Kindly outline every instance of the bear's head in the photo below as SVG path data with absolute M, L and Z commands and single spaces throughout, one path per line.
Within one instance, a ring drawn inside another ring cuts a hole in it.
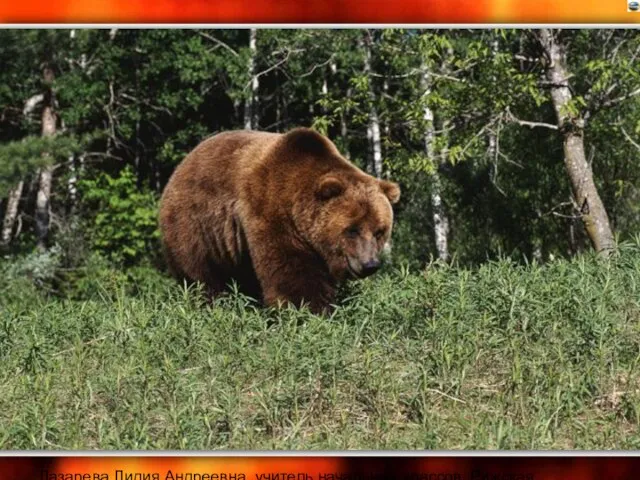
M 390 239 L 393 222 L 393 214 L 392 205 L 399 201 L 400 191 L 398 184 L 389 181 L 376 179 L 354 168 L 328 173 L 319 177 L 316 182 L 314 193 L 316 206 L 310 239 L 315 249 L 325 260 L 332 276 L 338 280 L 353 278 L 364 278 L 376 272 L 381 266 L 381 254 Z

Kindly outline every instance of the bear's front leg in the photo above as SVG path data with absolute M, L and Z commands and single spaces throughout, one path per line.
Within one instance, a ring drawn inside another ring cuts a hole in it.
M 262 252 L 252 255 L 257 276 L 262 288 L 264 303 L 269 306 L 280 306 L 290 303 L 298 307 L 306 304 L 310 311 L 316 314 L 328 314 L 331 310 L 331 304 L 334 300 L 335 294 L 335 286 L 332 281 L 326 264 L 313 254 L 290 250 L 289 251 L 279 250 L 278 251 Z

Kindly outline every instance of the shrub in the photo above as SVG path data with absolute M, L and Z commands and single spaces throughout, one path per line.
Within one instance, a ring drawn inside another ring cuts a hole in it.
M 94 215 L 88 219 L 87 230 L 93 249 L 116 263 L 131 264 L 137 263 L 144 257 L 157 251 L 157 241 L 159 237 L 159 231 L 157 227 L 157 218 L 158 200 L 155 194 L 146 188 L 141 188 L 137 185 L 136 178 L 131 168 L 127 167 L 116 177 L 101 173 L 94 179 L 80 181 L 83 205 Z

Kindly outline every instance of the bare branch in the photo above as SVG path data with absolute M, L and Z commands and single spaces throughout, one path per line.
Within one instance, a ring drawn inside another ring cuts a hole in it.
M 298 53 L 304 50 L 287 50 L 286 55 L 283 59 L 277 62 L 268 68 L 252 76 L 252 79 L 248 82 L 244 88 L 245 91 L 252 83 L 253 79 L 258 78 L 278 68 L 283 64 L 287 62 L 292 53 Z
M 532 128 L 540 127 L 555 130 L 559 130 L 557 125 L 541 122 L 535 122 L 523 120 L 516 118 L 508 107 L 505 111 L 507 119 L 512 122 L 516 123 L 522 126 L 526 126 Z
M 235 56 L 238 57 L 239 55 L 234 49 L 224 42 L 204 32 L 198 31 L 198 34 L 203 37 L 211 41 L 224 48 Z
M 86 159 L 90 161 L 90 159 L 94 157 L 116 159 L 114 160 L 125 161 L 122 157 L 114 155 L 109 153 L 103 152 L 85 152 L 84 156 L 85 156 Z
M 430 71 L 425 72 L 421 69 L 413 69 L 405 74 L 388 75 L 371 72 L 370 76 L 381 78 L 387 78 L 391 79 L 406 78 L 410 77 L 414 75 L 426 75 L 430 77 L 439 78 L 445 79 L 458 82 L 465 82 L 465 80 L 452 76 L 453 75 L 442 74 Z M 462 69 L 457 71 L 458 72 L 462 71 Z
M 33 112 L 36 106 L 44 100 L 44 94 L 36 94 L 31 97 L 25 101 L 25 104 L 23 110 L 23 115 L 26 116 Z
M 299 75 L 299 78 L 303 78 L 311 75 L 316 69 L 321 68 L 322 68 L 333 61 L 334 55 L 331 55 L 326 61 L 319 64 L 314 64 L 314 66 L 307 72 L 303 74 Z
M 488 130 L 495 122 L 499 120 L 499 117 L 496 117 L 483 126 L 467 143 L 462 149 L 460 153 L 461 156 L 465 154 L 466 152 L 477 138 L 484 134 L 484 132 Z
M 145 105 L 154 110 L 169 114 L 169 115 L 173 115 L 171 111 L 167 108 L 162 106 L 157 106 L 146 100 L 141 100 L 135 97 L 121 91 L 120 96 L 131 101 L 135 104 L 140 103 Z
M 608 100 L 602 103 L 602 107 L 607 107 L 621 102 L 639 94 L 640 94 L 640 88 L 637 88 L 637 89 L 629 93 L 613 99 Z
M 514 54 L 514 58 L 518 60 L 525 61 L 529 62 L 536 63 L 540 62 L 541 59 L 538 57 L 533 57 L 525 56 L 520 54 L 516 54 L 515 56 Z
M 623 134 L 630 143 L 636 148 L 640 151 L 640 144 L 639 144 L 631 138 L 631 137 L 626 131 L 623 126 L 622 128 L 621 126 L 621 130 Z
M 578 215 L 569 215 L 560 213 L 556 211 L 565 207 L 573 207 L 574 210 L 577 210 L 577 206 L 575 205 L 575 201 L 568 201 L 559 203 L 546 212 L 542 213 L 538 212 L 538 217 L 544 217 L 550 215 L 552 215 L 564 218 L 572 218 L 577 219 L 581 217 Z
M 630 62 L 631 64 L 635 63 L 637 57 L 640 52 L 640 43 L 632 55 L 631 58 Z

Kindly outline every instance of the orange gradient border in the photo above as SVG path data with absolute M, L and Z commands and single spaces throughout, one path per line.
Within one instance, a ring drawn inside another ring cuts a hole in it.
M 259 0 L 255 1 L 223 0 L 4 0 L 0 2 L 0 22 L 9 23 L 260 23 L 400 23 L 404 24 L 439 23 L 588 23 L 599 24 L 624 23 L 640 23 L 640 12 L 627 12 L 627 0 L 584 0 L 580 1 L 560 0 L 535 0 L 531 1 L 513 0 L 344 0 Z
M 168 479 L 195 480 L 203 478 L 215 480 L 395 480 L 481 480 L 504 479 L 539 480 L 598 480 L 605 479 L 618 480 L 636 478 L 640 467 L 640 457 L 578 457 L 574 456 L 474 457 L 338 457 L 324 456 L 268 457 L 175 457 L 157 456 L 97 457 L 0 457 L 0 480 L 87 480 L 119 480 Z

